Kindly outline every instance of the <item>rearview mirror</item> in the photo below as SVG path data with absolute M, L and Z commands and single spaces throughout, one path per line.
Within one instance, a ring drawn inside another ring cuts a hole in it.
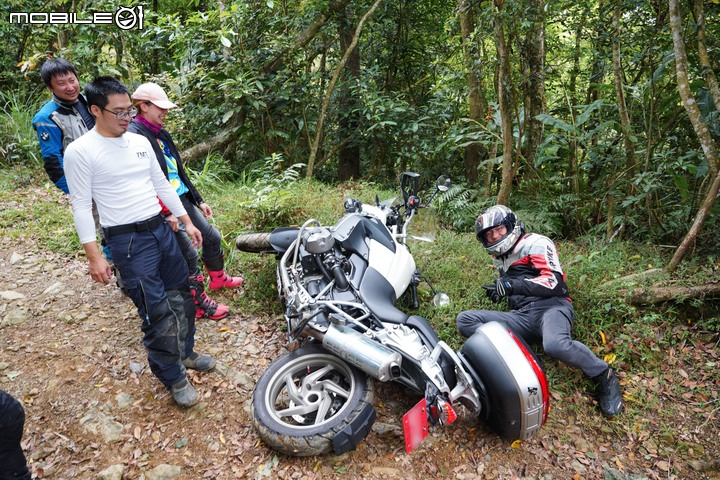
M 436 181 L 437 189 L 442 192 L 446 191 L 450 188 L 451 184 L 451 178 L 445 175 L 441 175 Z

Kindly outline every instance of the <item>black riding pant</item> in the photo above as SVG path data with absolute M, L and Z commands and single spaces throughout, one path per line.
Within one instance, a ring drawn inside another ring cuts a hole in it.
M 25 418 L 25 414 L 21 404 L 14 398 L 6 392 L 0 390 L 0 480 L 30 480 L 31 477 L 21 445 L 23 431 Z

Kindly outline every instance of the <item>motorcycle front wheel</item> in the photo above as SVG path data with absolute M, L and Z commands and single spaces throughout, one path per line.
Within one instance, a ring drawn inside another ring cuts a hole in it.
M 304 346 L 280 357 L 262 374 L 255 387 L 252 412 L 254 425 L 260 437 L 268 446 L 286 455 L 299 456 L 321 455 L 334 451 L 337 455 L 353 449 L 368 435 L 376 415 L 372 405 L 373 385 L 366 375 L 325 350 L 319 345 Z

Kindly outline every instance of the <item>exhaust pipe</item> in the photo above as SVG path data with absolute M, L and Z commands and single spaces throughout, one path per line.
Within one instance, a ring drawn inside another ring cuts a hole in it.
M 385 346 L 346 326 L 331 324 L 322 339 L 322 346 L 348 363 L 356 367 L 376 379 L 383 382 L 391 380 L 400 376 L 402 358 L 400 354 Z

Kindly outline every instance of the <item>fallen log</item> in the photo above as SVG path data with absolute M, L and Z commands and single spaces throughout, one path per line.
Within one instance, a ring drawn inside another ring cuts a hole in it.
M 213 151 L 222 150 L 234 140 L 235 127 L 220 132 L 218 135 L 214 136 L 203 142 L 197 144 L 182 152 L 181 155 L 183 162 L 188 164 L 206 156 Z
M 656 268 L 647 270 L 612 279 L 605 282 L 600 287 L 606 287 L 621 282 L 630 282 L 643 279 L 644 280 L 652 277 L 656 277 L 661 275 L 667 271 L 661 268 L 660 268 Z
M 682 302 L 690 299 L 709 298 L 720 298 L 720 283 L 714 283 L 697 286 L 687 287 L 683 286 L 647 287 L 640 288 L 626 292 L 629 294 L 628 303 L 635 305 L 652 305 L 667 302 Z

